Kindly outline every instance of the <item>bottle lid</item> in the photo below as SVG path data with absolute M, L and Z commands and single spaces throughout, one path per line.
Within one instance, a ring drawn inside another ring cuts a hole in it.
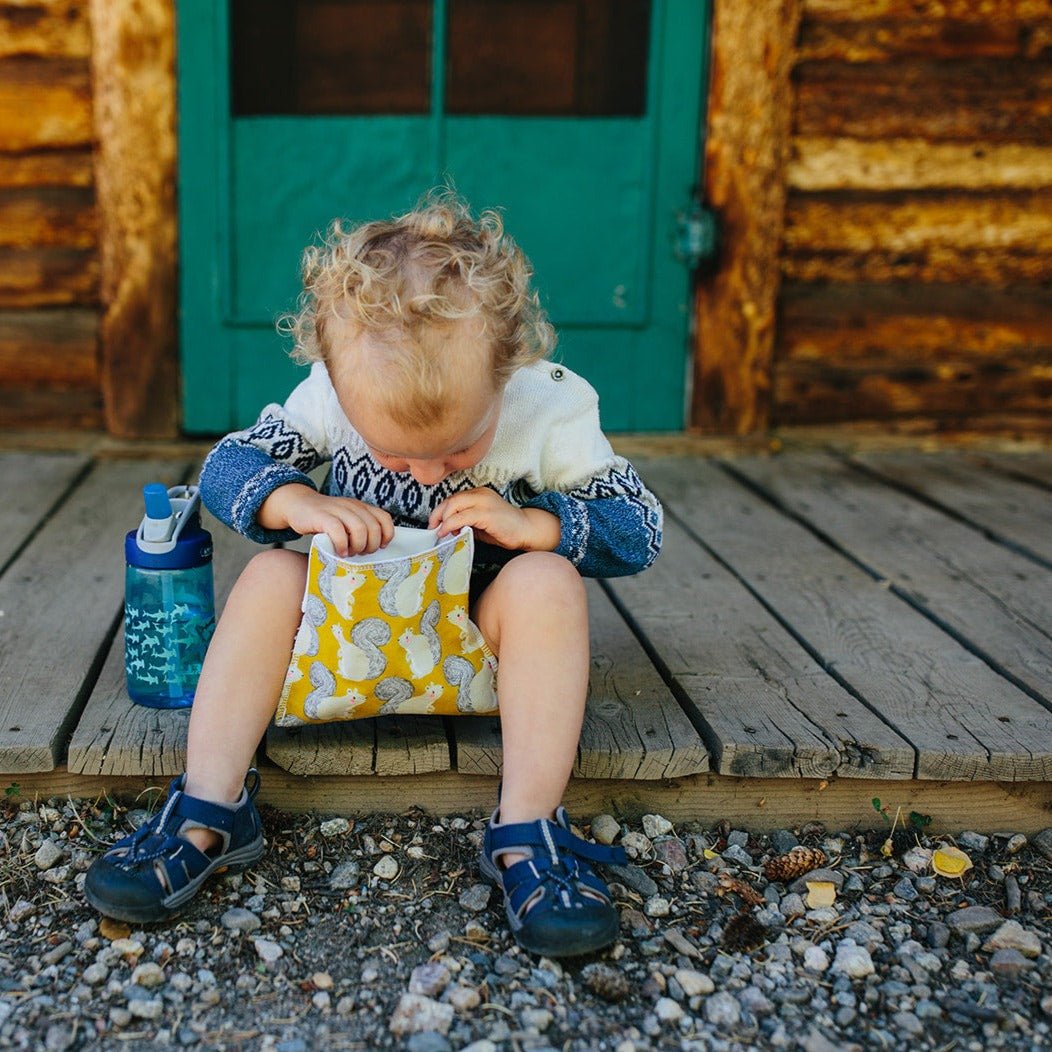
M 179 486 L 167 488 L 157 482 L 144 487 L 143 493 L 146 512 L 137 529 L 126 534 L 125 549 L 126 561 L 131 565 L 146 568 L 163 569 L 189 568 L 205 564 L 210 560 L 212 552 L 212 536 L 200 525 L 200 494 L 197 486 Z

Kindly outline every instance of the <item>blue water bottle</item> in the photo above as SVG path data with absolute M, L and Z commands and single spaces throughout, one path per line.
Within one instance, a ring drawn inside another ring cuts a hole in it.
M 136 703 L 153 708 L 183 708 L 191 705 L 205 654 L 215 626 L 211 536 L 200 524 L 200 494 L 196 486 L 179 486 L 168 489 L 156 483 L 144 486 L 145 515 L 137 529 L 127 532 L 125 543 L 126 569 L 125 610 L 125 664 L 128 693 Z

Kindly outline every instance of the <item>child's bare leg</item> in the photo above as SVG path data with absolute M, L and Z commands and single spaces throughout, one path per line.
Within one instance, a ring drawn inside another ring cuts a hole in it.
M 474 619 L 499 660 L 498 683 L 503 746 L 503 774 L 500 813 L 501 823 L 550 818 L 561 802 L 575 760 L 586 702 L 589 668 L 589 642 L 587 596 L 578 572 L 565 558 L 546 551 L 522 554 L 510 562 L 480 597 L 474 609 Z M 516 853 L 500 855 L 501 865 L 508 866 L 526 856 Z
M 188 734 L 186 791 L 189 795 L 216 802 L 232 802 L 239 799 L 250 760 L 274 713 L 282 687 L 300 617 L 300 605 L 306 578 L 307 558 L 300 553 L 276 549 L 262 552 L 250 561 L 231 592 L 206 655 L 192 708 Z M 221 841 L 217 833 L 192 828 L 184 836 L 204 851 Z

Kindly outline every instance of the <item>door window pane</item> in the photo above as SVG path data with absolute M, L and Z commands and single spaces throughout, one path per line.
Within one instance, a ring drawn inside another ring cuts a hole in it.
M 231 102 L 233 115 L 427 113 L 430 105 L 430 63 L 432 4 L 429 0 L 231 0 Z
M 650 15 L 650 0 L 450 0 L 448 33 L 447 112 L 462 114 L 574 115 L 643 115 L 646 109 L 646 86 Z

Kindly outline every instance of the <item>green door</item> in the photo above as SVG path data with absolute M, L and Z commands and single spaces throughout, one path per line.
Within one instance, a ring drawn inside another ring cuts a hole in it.
M 288 342 L 274 332 L 274 320 L 296 302 L 301 251 L 335 216 L 358 222 L 408 210 L 424 190 L 449 180 L 475 208 L 500 207 L 508 230 L 533 261 L 540 293 L 560 336 L 556 356 L 589 379 L 599 392 L 607 430 L 677 430 L 684 424 L 690 307 L 688 270 L 674 256 L 676 217 L 688 207 L 697 176 L 708 3 L 693 0 L 178 0 L 180 115 L 181 329 L 185 430 L 215 434 L 248 424 L 268 401 L 282 401 L 303 373 L 287 358 Z

